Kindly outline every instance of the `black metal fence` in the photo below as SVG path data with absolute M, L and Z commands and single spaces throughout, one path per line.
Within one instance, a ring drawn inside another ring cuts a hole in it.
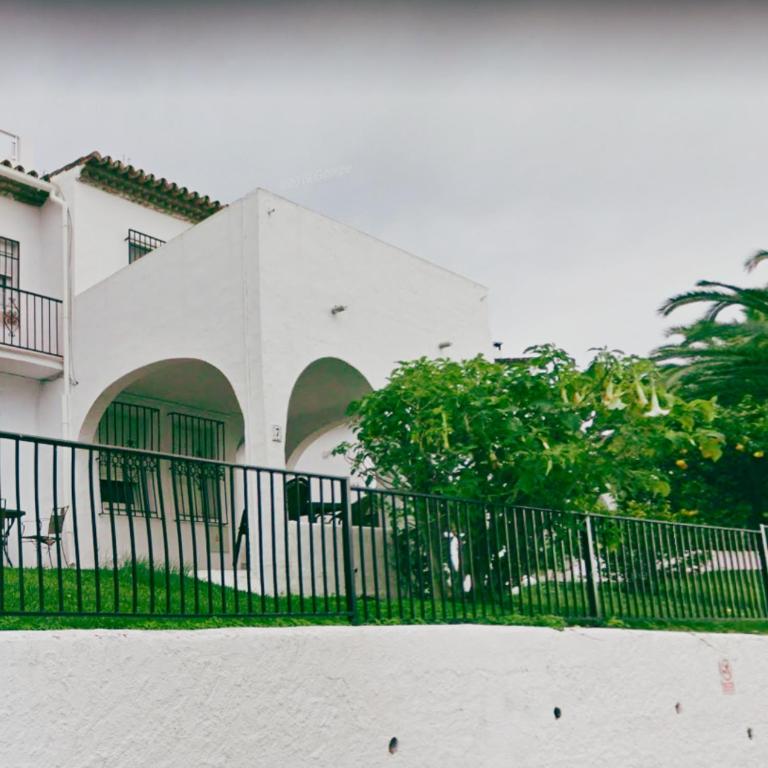
M 396 619 L 436 622 L 551 614 L 572 618 L 739 619 L 768 618 L 768 574 L 765 527 L 758 531 L 492 505 L 476 501 L 380 489 L 350 487 L 348 479 L 232 464 L 171 454 L 52 440 L 0 432 L 0 517 L 3 553 L 0 559 L 0 614 L 163 617 L 236 616 L 322 616 L 364 621 Z
M 557 615 L 571 618 L 682 619 L 768 619 L 768 567 L 766 563 L 766 528 L 757 531 L 521 507 L 505 507 L 474 501 L 386 490 L 352 489 L 352 500 L 372 513 L 376 522 L 372 527 L 355 529 L 359 540 L 356 564 L 362 576 L 358 591 L 363 619 L 413 618 L 426 621 L 463 620 L 514 615 Z
M 0 344 L 60 357 L 61 300 L 56 299 L 5 285 L 0 285 Z

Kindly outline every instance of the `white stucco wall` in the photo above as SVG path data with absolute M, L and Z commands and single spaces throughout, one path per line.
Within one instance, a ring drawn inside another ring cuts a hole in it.
M 73 390 L 72 421 L 74 435 L 82 435 L 81 424 L 102 392 L 121 377 L 158 360 L 181 358 L 201 359 L 217 367 L 231 383 L 244 413 L 246 441 L 245 461 L 268 466 L 283 466 L 285 445 L 271 440 L 271 427 L 277 424 L 285 435 L 289 399 L 296 380 L 307 365 L 321 357 L 337 357 L 356 367 L 373 386 L 381 386 L 398 360 L 442 354 L 463 357 L 489 351 L 486 288 L 265 191 L 258 190 L 169 242 L 166 246 L 82 292 L 75 301 L 73 358 L 79 385 Z M 335 317 L 329 312 L 334 304 L 347 304 L 349 310 Z M 454 345 L 441 354 L 439 342 L 451 341 Z
M 47 203 L 40 208 L 0 196 L 0 237 L 10 238 L 19 242 L 20 259 L 18 288 L 58 299 L 62 299 L 62 282 L 60 240 L 61 223 L 60 212 L 57 206 Z
M 448 356 L 458 359 L 491 352 L 486 287 L 334 220 L 300 206 L 266 190 L 258 190 L 245 200 L 255 202 L 258 215 L 259 260 L 258 307 L 261 330 L 262 369 L 269 374 L 263 378 L 263 405 L 265 424 L 284 424 L 291 391 L 301 372 L 312 362 L 323 357 L 338 357 L 359 370 L 375 389 L 382 386 L 398 361 L 422 357 Z M 266 443 L 267 464 L 276 465 L 283 460 L 280 444 Z M 332 306 L 345 305 L 346 311 L 332 316 Z M 451 346 L 441 350 L 440 343 L 451 342 Z
M 290 458 L 287 466 L 291 469 L 296 469 L 304 472 L 328 475 L 343 476 L 349 475 L 354 480 L 358 480 L 352 473 L 349 461 L 342 455 L 334 455 L 333 451 L 340 443 L 354 440 L 354 434 L 351 428 L 346 424 L 338 424 L 318 434 L 311 435 L 299 445 Z
M 77 296 L 74 303 L 74 329 L 73 360 L 79 384 L 72 391 L 72 423 L 74 436 L 89 440 L 94 423 L 83 432 L 83 422 L 105 389 L 124 377 L 150 364 L 163 360 L 188 359 L 202 360 L 219 369 L 232 386 L 241 404 L 244 394 L 243 382 L 245 361 L 243 356 L 242 241 L 239 217 L 228 216 L 228 209 L 210 218 L 133 264 L 115 273 Z M 124 383 L 102 403 L 103 407 L 129 383 Z
M 38 402 L 41 390 L 43 385 L 39 382 L 22 377 L 0 373 L 0 430 L 15 432 L 35 432 L 38 425 Z
M 36 433 L 39 423 L 39 398 L 42 388 L 40 383 L 31 379 L 0 373 L 0 431 Z M 4 500 L 8 508 L 16 508 L 15 459 L 15 445 L 11 440 L 0 439 L 0 499 Z M 20 469 L 20 483 L 33 488 L 33 464 L 27 461 Z M 14 548 L 14 539 L 18 533 L 15 526 L 12 531 L 10 546 Z
M 74 231 L 73 243 L 74 263 L 74 292 L 79 293 L 128 265 L 128 246 L 126 239 L 130 228 L 162 240 L 169 241 L 194 225 L 190 222 L 133 202 L 102 190 L 88 183 L 79 181 L 81 165 L 53 177 L 53 181 L 59 185 L 69 203 Z
M 561 632 L 538 628 L 455 626 L 435 627 L 236 629 L 189 632 L 81 631 L 0 633 L 0 667 L 4 690 L 0 702 L 0 765 L 16 768 L 96 768 L 281 767 L 368 768 L 402 766 L 446 768 L 571 768 L 576 765 L 634 768 L 748 768 L 768 765 L 768 711 L 764 705 L 768 679 L 768 637 L 574 629 Z M 727 658 L 733 671 L 734 693 L 723 694 L 718 664 Z M 387 750 L 392 736 L 400 743 L 394 755 Z

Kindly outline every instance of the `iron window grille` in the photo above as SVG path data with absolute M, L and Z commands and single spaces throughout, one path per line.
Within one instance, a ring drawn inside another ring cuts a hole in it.
M 173 462 L 172 468 L 174 491 L 178 500 L 177 515 L 180 519 L 211 524 L 226 523 L 225 512 L 226 491 L 224 466 L 202 462 L 181 460 Z M 172 452 L 178 456 L 223 461 L 225 457 L 225 425 L 222 421 L 178 413 L 171 413 L 172 443 Z
M 19 287 L 20 242 L 4 237 L 0 237 L 0 287 Z
M 128 248 L 129 264 L 134 262 L 146 255 L 148 253 L 166 243 L 166 241 L 160 239 L 132 229 L 129 229 L 128 235 L 126 239 L 128 243 Z
M 125 515 L 158 516 L 158 502 L 160 477 L 158 461 L 152 457 L 106 450 L 98 452 L 100 490 L 103 513 Z M 159 409 L 121 402 L 113 402 L 106 410 L 99 423 L 98 432 L 98 442 L 103 445 L 157 451 L 160 447 L 160 426 Z

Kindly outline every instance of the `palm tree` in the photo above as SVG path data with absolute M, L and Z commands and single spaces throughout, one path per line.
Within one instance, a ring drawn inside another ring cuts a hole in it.
M 704 397 L 716 395 L 724 402 L 736 402 L 748 393 L 763 398 L 768 392 L 768 287 L 746 288 L 721 282 L 703 280 L 696 283 L 696 289 L 669 298 L 659 310 L 662 315 L 668 316 L 681 307 L 698 304 L 708 305 L 703 317 L 690 325 L 672 327 L 667 334 L 683 337 L 677 341 L 660 347 L 653 353 L 657 360 L 668 364 L 667 369 L 671 384 L 678 386 L 688 394 Z M 763 261 L 768 259 L 768 251 L 759 251 L 748 259 L 745 266 L 750 271 Z M 739 316 L 735 319 L 724 321 L 719 318 L 728 309 L 739 309 Z

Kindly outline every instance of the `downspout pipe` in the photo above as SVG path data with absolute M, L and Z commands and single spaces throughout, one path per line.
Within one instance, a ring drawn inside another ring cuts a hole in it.
M 61 258 L 63 281 L 62 314 L 63 349 L 63 384 L 61 430 L 63 439 L 71 439 L 71 390 L 73 382 L 72 369 L 72 326 L 71 322 L 72 290 L 72 258 L 70 246 L 70 215 L 68 203 L 57 185 L 0 164 L 0 176 L 13 180 L 23 185 L 44 191 L 49 194 L 49 200 L 60 208 L 61 222 Z

